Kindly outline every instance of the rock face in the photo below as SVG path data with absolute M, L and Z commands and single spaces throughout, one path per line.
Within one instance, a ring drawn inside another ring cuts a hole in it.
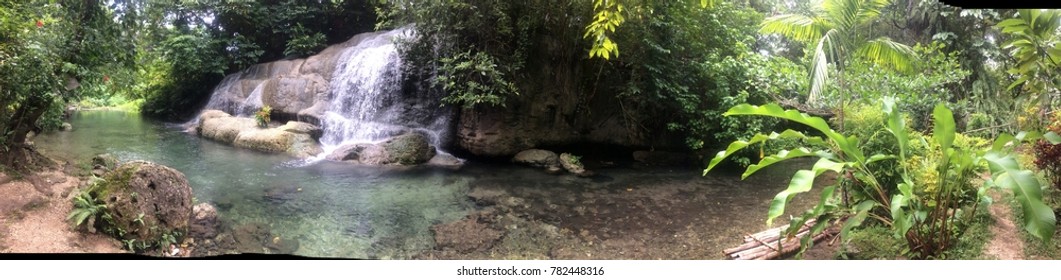
M 286 153 L 295 157 L 304 158 L 319 154 L 322 150 L 316 140 L 320 135 L 320 129 L 311 124 L 291 121 L 282 126 L 274 128 L 260 128 L 254 119 L 234 117 L 224 112 L 213 110 L 206 110 L 201 114 L 197 132 L 203 137 L 239 147 L 274 153 Z
M 512 159 L 513 162 L 529 165 L 533 167 L 544 168 L 555 168 L 560 166 L 559 158 L 556 153 L 547 150 L 535 149 L 529 149 L 517 153 Z
M 545 146 L 564 146 L 583 143 L 607 144 L 628 147 L 645 147 L 652 146 L 663 149 L 683 146 L 682 136 L 641 120 L 652 120 L 639 104 L 623 103 L 618 91 L 606 90 L 604 85 L 590 85 L 585 82 L 586 72 L 596 73 L 599 65 L 586 64 L 580 53 L 572 52 L 561 36 L 532 39 L 527 65 L 535 65 L 520 73 L 524 77 L 514 81 L 520 89 L 520 95 L 506 97 L 505 107 L 479 106 L 464 108 L 459 112 L 456 135 L 457 144 L 471 153 L 482 156 L 511 156 L 522 150 Z M 589 89 L 600 86 L 599 90 Z
M 352 144 L 339 147 L 331 154 L 326 159 L 338 161 L 346 161 L 370 165 L 415 165 L 429 162 L 437 153 L 436 149 L 428 143 L 428 139 L 422 135 L 417 133 L 407 133 L 389 139 L 377 144 L 365 143 Z M 440 163 L 446 159 L 439 159 Z
M 131 239 L 157 244 L 166 234 L 187 233 L 193 215 L 192 190 L 186 178 L 181 172 L 165 166 L 145 161 L 132 161 L 121 165 L 105 175 L 105 181 L 97 191 L 100 199 L 106 203 L 107 211 L 113 219 L 114 232 L 119 239 Z

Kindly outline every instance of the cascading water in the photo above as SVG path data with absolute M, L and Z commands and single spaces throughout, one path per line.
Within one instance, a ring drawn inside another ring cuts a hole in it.
M 411 130 L 426 132 L 433 141 L 437 142 L 438 132 L 449 118 L 441 118 L 432 123 L 417 118 L 416 114 L 437 115 L 425 106 L 438 107 L 438 104 L 428 104 L 420 103 L 428 100 L 421 100 L 403 93 L 402 82 L 401 59 L 391 36 L 381 36 L 363 41 L 359 44 L 346 50 L 342 55 L 337 65 L 330 84 L 333 96 L 331 106 L 323 116 L 322 123 L 325 129 L 321 142 L 326 147 L 335 147 L 346 143 L 369 142 L 378 141 Z
M 413 132 L 424 134 L 438 148 L 448 132 L 449 123 L 453 110 L 440 106 L 441 97 L 434 92 L 419 92 L 403 88 L 402 61 L 394 41 L 411 33 L 410 29 L 399 29 L 391 31 L 362 34 L 345 43 L 325 50 L 320 57 L 303 60 L 283 61 L 260 64 L 226 77 L 216 88 L 205 109 L 221 110 L 233 115 L 249 116 L 264 105 L 271 105 L 275 112 L 278 107 L 292 115 L 318 122 L 323 129 L 323 134 L 320 140 L 324 152 L 312 160 L 320 160 L 342 145 L 355 143 L 376 142 L 404 133 Z M 284 88 L 285 79 L 297 79 L 311 75 L 318 78 L 326 89 L 315 93 L 311 90 Z M 303 102 L 293 106 L 286 100 L 314 100 L 320 102 Z M 312 65 L 335 65 L 330 69 L 319 69 Z M 333 59 L 328 64 L 320 61 Z M 285 91 L 300 91 L 293 94 Z

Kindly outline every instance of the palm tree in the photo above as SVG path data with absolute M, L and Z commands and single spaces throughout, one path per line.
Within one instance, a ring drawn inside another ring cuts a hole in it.
M 887 37 L 879 37 L 873 38 L 871 25 L 880 15 L 882 9 L 889 4 L 892 0 L 825 0 L 816 8 L 813 16 L 798 14 L 786 14 L 769 17 L 762 23 L 760 32 L 767 34 L 778 34 L 806 44 L 806 48 L 813 51 L 810 75 L 810 91 L 807 103 L 813 107 L 820 107 L 821 92 L 828 77 L 828 66 L 833 65 L 836 69 L 841 92 L 840 107 L 840 122 L 843 123 L 843 109 L 846 86 L 843 81 L 843 74 L 848 58 L 859 57 L 901 72 L 911 72 L 915 54 L 910 46 L 893 41 Z

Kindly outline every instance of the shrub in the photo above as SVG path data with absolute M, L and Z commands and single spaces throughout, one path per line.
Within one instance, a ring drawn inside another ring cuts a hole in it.
M 265 104 L 260 110 L 255 113 L 255 119 L 257 122 L 258 126 L 264 128 L 268 126 L 268 124 L 271 120 L 271 107 Z
M 1041 140 L 1035 143 L 1034 148 L 1035 159 L 1034 163 L 1036 167 L 1045 172 L 1052 186 L 1061 189 L 1061 144 L 1053 144 L 1045 140 Z M 1050 132 L 1061 133 L 1061 112 L 1056 112 L 1051 116 L 1049 125 L 1047 128 Z

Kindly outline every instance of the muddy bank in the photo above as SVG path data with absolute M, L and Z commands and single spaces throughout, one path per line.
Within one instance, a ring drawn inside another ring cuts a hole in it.
M 597 169 L 598 176 L 586 179 L 564 174 L 555 182 L 546 182 L 484 176 L 471 183 L 468 196 L 479 209 L 460 221 L 433 226 L 436 248 L 416 256 L 425 259 L 723 259 L 722 249 L 741 243 L 741 235 L 766 230 L 765 218 L 770 199 L 785 187 L 792 172 L 810 163 L 802 162 L 771 167 L 742 182 L 737 175 L 714 175 L 702 178 L 698 169 L 679 170 L 656 168 L 647 176 L 643 166 L 614 167 Z M 798 197 L 789 206 L 789 214 L 799 213 L 811 206 L 817 194 L 813 191 Z M 640 169 L 637 176 L 623 176 L 633 169 Z M 774 226 L 785 224 L 787 220 L 778 220 Z M 818 179 L 820 185 L 831 178 Z

